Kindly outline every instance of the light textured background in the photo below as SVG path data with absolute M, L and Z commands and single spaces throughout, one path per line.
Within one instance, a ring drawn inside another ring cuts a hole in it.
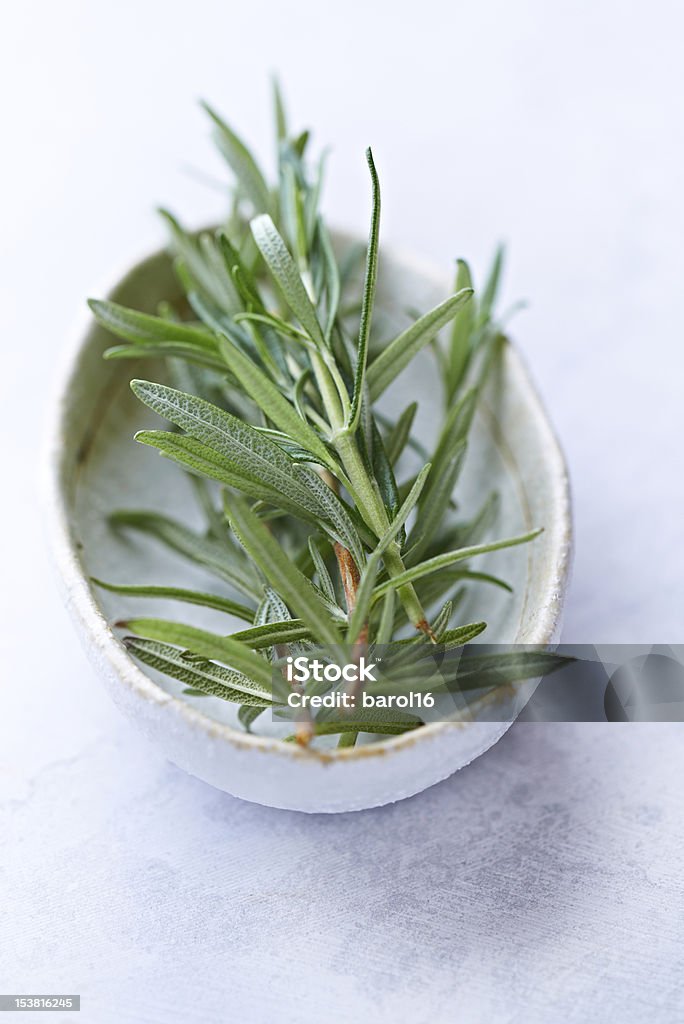
M 484 759 L 435 789 L 399 806 L 334 819 L 301 817 L 242 804 L 180 774 L 121 721 L 83 658 L 49 577 L 35 482 L 44 408 L 57 356 L 85 294 L 164 236 L 151 209 L 161 201 L 198 224 L 222 213 L 222 195 L 191 176 L 188 167 L 221 176 L 194 98 L 208 96 L 269 157 L 268 71 L 280 70 L 294 116 L 334 146 L 325 202 L 332 221 L 365 231 L 368 207 L 364 146 L 373 143 L 385 190 L 384 238 L 444 264 L 464 253 L 481 273 L 497 239 L 511 242 L 505 298 L 532 300 L 513 325 L 568 452 L 577 507 L 577 559 L 564 639 L 577 642 L 681 642 L 684 599 L 682 422 L 684 181 L 682 14 L 677 2 L 447 2 L 304 3 L 43 2 L 16 5 L 4 16 L 0 57 L 2 242 L 0 260 L 3 586 L 0 590 L 0 991 L 81 991 L 88 1024 L 124 1022 L 376 1020 L 441 1022 L 672 1021 L 683 1019 L 684 726 L 518 726 Z

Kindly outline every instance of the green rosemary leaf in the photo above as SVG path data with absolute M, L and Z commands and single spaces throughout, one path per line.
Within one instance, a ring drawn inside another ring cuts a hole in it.
M 225 700 L 253 707 L 259 712 L 273 703 L 269 693 L 242 674 L 225 668 L 207 660 L 187 660 L 178 648 L 155 640 L 128 636 L 122 641 L 129 652 L 145 664 L 184 683 L 193 690 Z
M 138 440 L 153 445 L 192 468 L 254 497 L 291 511 L 316 525 L 323 523 L 334 538 L 351 550 L 359 564 L 363 558 L 361 543 L 353 523 L 342 502 L 318 474 L 307 467 L 296 464 L 283 450 L 260 431 L 208 402 L 165 386 L 135 379 L 130 385 L 137 397 L 156 412 L 187 432 L 188 437 L 157 431 L 144 431 L 137 435 Z
M 367 380 L 371 398 L 374 402 L 418 353 L 421 349 L 427 345 L 447 323 L 451 321 L 460 307 L 469 300 L 472 294 L 472 289 L 463 289 L 440 304 L 421 318 L 391 341 L 368 367 Z
M 523 650 L 491 654 L 481 654 L 473 652 L 470 656 L 460 657 L 455 678 L 458 688 L 462 690 L 477 689 L 487 689 L 548 675 L 572 663 L 576 659 L 545 651 L 527 651 Z
M 189 473 L 188 478 L 193 490 L 198 505 L 206 520 L 208 533 L 218 539 L 225 537 L 226 533 L 226 525 L 222 515 L 217 508 L 212 495 L 206 481 L 195 474 Z
M 416 665 L 422 660 L 433 656 L 434 647 L 426 637 L 396 641 L 394 646 L 397 650 L 394 656 L 395 660 L 385 664 L 385 668 L 392 678 L 392 682 L 381 681 L 369 687 L 369 692 L 391 692 L 398 678 L 415 676 Z M 486 622 L 476 622 L 462 625 L 450 630 L 443 630 L 438 633 L 437 643 L 441 654 L 464 646 L 476 639 L 486 628 Z
M 376 587 L 373 595 L 375 600 L 389 590 L 410 583 L 458 561 L 465 560 L 479 555 L 529 542 L 538 536 L 544 530 L 536 529 L 526 534 L 519 536 L 486 544 L 478 545 L 444 553 L 434 557 L 411 568 Z
M 274 109 L 274 117 L 276 129 L 276 138 L 279 143 L 285 141 L 288 135 L 286 111 L 278 79 L 274 76 L 272 80 L 273 105 Z
M 464 377 L 470 358 L 472 346 L 472 336 L 476 323 L 478 310 L 475 295 L 470 302 L 466 303 L 457 313 L 452 324 L 449 341 L 446 378 L 447 396 L 450 402 L 456 393 Z M 464 288 L 472 288 L 473 284 L 469 266 L 464 260 L 458 260 L 455 287 L 455 293 Z
M 290 612 L 285 603 L 277 592 L 270 586 L 264 587 L 264 609 L 261 622 L 255 621 L 255 625 L 264 624 L 267 622 L 284 621 L 291 618 Z
M 500 500 L 499 494 L 493 491 L 473 518 L 465 522 L 458 522 L 442 533 L 438 539 L 443 550 L 458 547 L 468 546 L 480 542 L 490 533 L 496 522 L 499 514 Z M 428 550 L 430 555 L 441 553 L 435 546 L 434 541 Z
M 321 554 L 313 537 L 309 537 L 308 542 L 309 549 L 314 567 L 319 579 L 319 588 L 331 603 L 336 604 L 337 600 L 334 586 L 328 570 Z
M 373 474 L 390 521 L 395 515 L 400 504 L 399 494 L 395 476 L 382 439 L 374 418 L 371 416 L 372 464 Z M 404 536 L 403 527 L 398 542 L 403 546 Z
M 294 167 L 289 163 L 285 163 L 282 168 L 280 190 L 281 222 L 285 228 L 293 251 L 296 255 L 298 266 L 304 270 L 308 264 L 308 238 L 302 194 Z
M 204 368 L 213 369 L 226 375 L 226 367 L 224 362 L 219 358 L 200 348 L 192 346 L 184 346 L 175 342 L 159 342 L 151 342 L 144 345 L 121 345 L 111 347 L 104 352 L 104 359 L 134 359 L 149 358 L 157 360 L 161 358 L 179 358 Z
M 357 739 L 359 734 L 352 732 L 346 732 L 341 734 L 337 745 L 338 749 L 353 748 L 356 744 Z
M 261 213 L 268 211 L 271 206 L 270 194 L 264 178 L 253 156 L 243 142 L 211 107 L 206 102 L 202 102 L 203 107 L 213 121 L 216 127 L 216 138 L 220 149 L 235 175 L 244 193 L 252 204 L 256 212 Z
M 323 333 L 314 308 L 296 265 L 285 243 L 275 227 L 270 216 L 263 214 L 251 221 L 251 228 L 254 239 L 284 299 L 302 326 L 317 346 L 324 346 Z
M 453 602 L 447 599 L 440 611 L 434 618 L 432 624 L 433 631 L 438 640 L 442 637 L 450 622 L 453 611 Z
M 367 253 L 362 305 L 358 339 L 353 397 L 347 427 L 352 434 L 358 427 L 365 380 L 368 347 L 377 278 L 381 202 L 379 182 L 370 147 L 366 153 L 372 184 L 372 212 L 370 234 Z
M 341 285 L 339 271 L 329 234 L 323 220 L 318 218 L 317 231 L 321 246 L 324 264 L 327 301 L 327 310 L 325 332 L 326 343 L 330 346 L 332 334 L 339 308 Z
M 406 557 L 407 564 L 414 564 L 427 548 L 438 531 L 444 517 L 451 504 L 456 485 L 466 455 L 466 441 L 476 407 L 477 389 L 472 389 L 452 407 L 446 418 L 432 459 L 432 471 L 422 495 L 417 518 L 410 538 L 411 548 Z
M 221 246 L 216 236 L 208 232 L 202 232 L 198 237 L 198 247 L 206 269 L 206 276 L 209 285 L 208 290 L 210 296 L 217 304 L 221 310 L 230 313 L 240 308 L 240 298 L 232 276 L 227 270 L 225 263 Z
M 307 241 L 310 247 L 313 247 L 314 238 L 318 224 L 323 224 L 319 214 L 320 199 L 323 183 L 326 163 L 329 151 L 325 148 L 319 159 L 314 178 L 313 186 L 309 188 L 305 197 L 305 217 L 307 232 Z
M 138 431 L 134 438 L 138 442 L 156 448 L 163 456 L 173 459 L 186 469 L 239 490 L 246 495 L 312 521 L 312 517 L 304 515 L 304 511 L 288 500 L 288 496 L 283 494 L 268 484 L 241 471 L 240 467 L 219 454 L 212 448 L 186 435 L 164 431 L 148 431 Z
M 313 456 L 311 452 L 306 450 L 286 435 L 281 432 L 271 428 L 258 426 L 256 429 L 262 434 L 267 437 L 283 451 L 287 454 L 294 463 L 323 466 L 321 460 Z
M 327 712 L 334 716 L 331 720 L 327 720 L 325 710 L 318 715 L 314 724 L 316 735 L 333 735 L 349 732 L 359 732 L 383 735 L 397 735 L 423 725 L 422 719 L 417 716 L 402 711 L 371 708 L 350 710 L 343 718 L 338 711 Z
M 207 263 L 206 254 L 200 247 L 196 234 L 187 231 L 168 210 L 160 209 L 158 212 L 165 222 L 171 235 L 173 248 L 177 256 L 175 267 L 177 275 L 188 291 L 199 290 L 223 309 L 230 286 L 223 273 L 217 281 L 215 266 Z M 228 309 L 233 300 L 229 299 Z
M 450 650 L 468 644 L 483 632 L 486 628 L 486 622 L 478 622 L 465 625 L 446 631 L 438 637 L 438 644 L 446 650 Z
M 311 632 L 301 619 L 294 619 L 288 618 L 283 621 L 268 622 L 230 635 L 231 639 L 237 641 L 254 650 L 259 650 L 279 644 L 286 644 L 310 638 Z
M 474 387 L 464 395 L 450 410 L 444 422 L 432 460 L 434 479 L 447 470 L 460 450 L 468 435 L 474 414 L 478 395 L 477 391 Z M 427 490 L 428 494 L 432 486 L 429 480 Z
M 237 324 L 246 321 L 262 324 L 268 326 L 281 333 L 287 337 L 305 346 L 309 346 L 312 344 L 308 336 L 291 324 L 272 314 L 244 312 L 236 315 L 234 319 Z
M 246 568 L 238 547 L 201 536 L 171 518 L 152 511 L 120 510 L 110 515 L 110 523 L 116 527 L 123 527 L 147 534 L 187 559 L 208 569 L 230 584 L 243 595 L 252 598 L 261 594 L 261 586 L 254 574 Z
M 462 583 L 460 575 L 454 569 L 438 571 L 416 582 L 415 586 L 421 602 L 426 609 L 432 609 L 436 602 L 445 600 L 448 596 L 455 607 L 465 597 L 466 587 L 456 585 Z
M 414 401 L 404 410 L 388 435 L 385 444 L 386 453 L 391 465 L 395 466 L 397 462 L 404 450 L 409 439 L 418 404 Z
M 254 610 L 222 596 L 181 588 L 159 585 L 133 585 L 115 584 L 103 581 L 95 577 L 91 577 L 91 581 L 98 586 L 111 592 L 133 597 L 176 600 L 190 604 L 211 608 L 234 616 L 248 622 L 252 621 L 254 614 Z
M 250 340 L 246 333 L 236 329 L 235 322 L 233 318 L 198 291 L 192 290 L 187 293 L 188 301 L 198 318 L 216 334 L 230 332 L 232 337 L 241 344 L 243 348 L 248 346 Z
M 292 142 L 293 149 L 299 158 L 302 159 L 306 150 L 310 137 L 310 132 L 307 129 L 299 134 Z
M 340 639 L 337 627 L 331 618 L 330 609 L 320 593 L 286 555 L 268 529 L 250 509 L 244 500 L 234 494 L 226 503 L 226 513 L 234 531 L 264 575 L 292 609 L 300 616 L 322 642 L 336 644 Z
M 367 619 L 373 599 L 373 589 L 382 557 L 389 546 L 396 538 L 418 500 L 431 468 L 428 463 L 419 474 L 411 490 L 390 526 L 369 557 L 361 574 L 354 607 L 350 620 L 347 635 L 348 642 L 352 643 L 356 641 Z M 399 583 L 396 589 L 403 584 Z
M 505 254 L 505 248 L 501 244 L 497 249 L 483 293 L 480 304 L 480 322 L 487 322 L 491 317 L 493 308 L 498 292 Z
M 237 689 L 264 698 L 270 702 L 272 698 L 272 680 L 270 664 L 239 641 L 180 623 L 153 618 L 133 618 L 121 625 L 139 636 L 180 647 L 204 658 L 222 662 L 246 678 L 243 683 L 239 678 L 231 683 Z
M 159 342 L 180 342 L 183 346 L 196 347 L 214 354 L 217 349 L 216 341 L 212 335 L 203 329 L 152 315 L 140 313 L 113 302 L 90 299 L 88 304 L 97 321 L 117 336 L 140 345 Z
M 244 704 L 238 711 L 238 719 L 248 733 L 252 731 L 251 727 L 262 712 L 263 708 L 259 706 L 252 706 L 248 704 Z
M 415 564 L 422 556 L 433 537 L 437 535 L 446 513 L 450 506 L 455 486 L 465 458 L 466 444 L 462 441 L 454 451 L 450 463 L 442 466 L 440 474 L 435 474 L 433 463 L 432 480 L 429 497 L 425 497 L 425 488 L 414 526 L 409 539 L 409 549 L 403 558 L 407 565 Z M 428 488 L 431 483 L 428 478 Z
M 264 311 L 265 307 L 260 293 L 259 286 L 255 277 L 234 245 L 225 229 L 219 229 L 216 236 L 226 275 L 230 276 L 241 296 L 245 308 Z
M 489 583 L 512 594 L 514 588 L 504 580 L 492 574 L 467 570 L 463 570 L 455 575 L 462 580 L 469 580 Z
M 338 467 L 330 453 L 314 430 L 301 418 L 295 409 L 263 371 L 227 339 L 219 339 L 219 349 L 227 365 L 240 381 L 245 390 L 268 418 L 279 428 L 309 451 L 337 475 Z

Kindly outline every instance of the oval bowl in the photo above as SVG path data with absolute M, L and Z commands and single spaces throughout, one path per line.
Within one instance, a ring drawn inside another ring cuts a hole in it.
M 66 603 L 88 652 L 114 701 L 179 767 L 230 794 L 271 806 L 310 812 L 333 812 L 366 808 L 406 798 L 446 778 L 492 746 L 508 728 L 529 695 L 529 686 L 508 694 L 491 720 L 430 724 L 415 732 L 348 749 L 311 752 L 273 737 L 247 734 L 234 727 L 234 708 L 216 699 L 179 697 L 183 685 L 141 670 L 114 635 L 108 622 L 137 607 L 110 593 L 93 590 L 91 575 L 117 582 L 152 582 L 191 586 L 208 582 L 195 570 L 153 548 L 113 534 L 106 524 L 107 514 L 117 507 L 149 507 L 190 520 L 197 514 L 183 473 L 131 440 L 134 431 L 152 421 L 127 388 L 136 375 L 158 379 L 161 367 L 101 359 L 112 338 L 85 315 L 66 356 L 50 426 L 44 491 L 50 541 Z M 487 642 L 545 644 L 557 640 L 571 560 L 572 530 L 568 475 L 560 447 L 519 354 L 509 345 L 478 406 L 458 500 L 474 512 L 494 486 L 501 493 L 500 537 L 543 525 L 545 532 L 532 544 L 486 556 L 477 566 L 503 575 L 514 584 L 514 595 L 476 585 L 463 606 L 461 621 L 488 619 Z M 384 330 L 404 326 L 407 308 L 428 309 L 450 291 L 442 275 L 395 250 L 384 250 L 380 265 L 378 307 Z M 167 253 L 161 250 L 137 263 L 105 293 L 109 299 L 153 313 L 161 299 L 178 300 L 181 294 Z M 432 408 L 439 400 L 439 381 L 433 361 L 426 352 L 394 383 L 386 402 L 420 400 L 416 431 L 428 443 L 434 430 Z M 190 608 L 183 619 L 218 629 L 217 613 Z M 147 602 L 145 613 L 168 615 L 168 607 Z M 341 250 L 356 240 L 337 232 L 335 242 Z

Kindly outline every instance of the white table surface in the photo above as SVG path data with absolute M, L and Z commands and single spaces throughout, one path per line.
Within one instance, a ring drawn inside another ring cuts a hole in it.
M 14 6 L 4 17 L 0 66 L 4 151 L 1 163 L 2 492 L 3 584 L 0 598 L 0 991 L 81 992 L 84 1022 L 136 1022 L 373 1020 L 426 1022 L 675 1021 L 684 1018 L 684 726 L 519 725 L 489 754 L 439 787 L 397 806 L 353 815 L 308 817 L 247 805 L 211 789 L 167 764 L 112 707 L 82 654 L 50 577 L 36 484 L 44 412 L 58 355 L 85 296 L 164 235 L 152 211 L 161 201 L 196 225 L 222 213 L 222 196 L 187 174 L 188 165 L 221 176 L 195 97 L 208 97 L 269 156 L 268 71 L 280 70 L 296 117 L 334 147 L 325 201 L 331 220 L 364 231 L 369 207 L 363 148 L 372 142 L 385 190 L 384 238 L 445 265 L 463 253 L 481 274 L 499 237 L 511 243 L 504 299 L 531 299 L 513 326 L 566 448 L 574 484 L 577 554 L 564 639 L 575 642 L 681 642 L 684 601 L 682 414 L 684 233 L 682 9 L 675 2 L 459 3 L 232 4 L 46 1 Z

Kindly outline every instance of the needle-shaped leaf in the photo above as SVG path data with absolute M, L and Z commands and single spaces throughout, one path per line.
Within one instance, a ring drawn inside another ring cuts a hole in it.
M 216 126 L 216 140 L 221 151 L 236 177 L 242 190 L 258 213 L 269 211 L 271 202 L 268 187 L 263 175 L 250 151 L 242 141 L 226 123 L 207 103 L 203 101 L 202 105 Z
M 264 598 L 259 610 L 259 614 L 255 619 L 254 625 L 262 625 L 269 622 L 290 620 L 291 616 L 287 606 L 278 593 L 271 586 L 266 586 L 264 592 Z
M 383 441 L 374 418 L 371 417 L 372 457 L 372 464 L 373 474 L 379 490 L 380 495 L 390 520 L 394 517 L 400 504 L 399 492 L 392 465 L 387 455 Z M 399 542 L 403 546 L 404 536 L 403 530 Z
M 152 511 L 120 510 L 109 516 L 112 526 L 126 528 L 147 534 L 192 562 L 202 565 L 229 583 L 241 593 L 251 598 L 261 595 L 261 587 L 253 572 L 249 571 L 236 545 L 201 536 L 170 517 Z
M 333 583 L 326 565 L 313 537 L 310 537 L 308 543 L 309 549 L 315 570 L 318 576 L 319 583 L 319 587 L 326 597 L 332 603 L 337 603 L 337 599 Z
M 168 319 L 134 311 L 114 302 L 90 299 L 88 304 L 97 321 L 117 336 L 140 345 L 161 342 L 178 342 L 185 346 L 196 347 L 214 354 L 217 350 L 216 340 L 212 334 L 204 329 Z
M 234 616 L 248 622 L 252 621 L 255 611 L 246 606 L 221 596 L 177 587 L 158 585 L 137 585 L 115 584 L 103 581 L 95 577 L 91 577 L 92 582 L 103 589 L 126 596 L 145 598 L 177 600 L 186 603 L 214 609 Z
M 421 317 L 412 325 L 391 341 L 368 367 L 367 381 L 371 399 L 376 401 L 399 374 L 425 346 L 431 342 L 442 328 L 453 319 L 460 307 L 471 298 L 472 290 L 466 288 L 455 294 Z
M 172 245 L 177 257 L 175 267 L 178 276 L 187 287 L 187 291 L 197 290 L 217 304 L 220 308 L 228 310 L 235 306 L 235 295 L 224 271 L 217 275 L 216 262 L 207 259 L 208 255 L 206 244 L 202 247 L 196 234 L 186 230 L 168 210 L 160 209 L 159 213 L 164 220 L 171 235 Z
M 259 710 L 274 705 L 270 695 L 262 686 L 253 683 L 248 677 L 207 660 L 189 660 L 184 657 L 184 652 L 177 647 L 154 640 L 128 636 L 122 641 L 130 653 L 145 664 L 203 693 Z
M 322 251 L 327 301 L 325 333 L 326 344 L 330 345 L 332 333 L 339 307 L 341 288 L 339 269 L 328 231 L 322 219 L 318 218 L 317 231 Z
M 504 651 L 500 653 L 477 653 L 475 647 L 470 655 L 461 657 L 456 664 L 453 678 L 456 690 L 487 689 L 550 674 L 561 669 L 574 662 L 574 658 L 539 649 Z
M 220 351 L 227 365 L 240 381 L 245 390 L 268 418 L 279 428 L 319 459 L 334 472 L 338 472 L 338 466 L 319 436 L 299 415 L 293 406 L 264 372 L 227 339 L 221 339 L 219 343 Z
M 452 549 L 482 542 L 491 531 L 498 519 L 500 503 L 500 495 L 494 491 L 486 500 L 480 509 L 473 518 L 467 521 L 458 522 L 438 536 L 441 548 Z M 428 550 L 430 556 L 442 552 L 437 550 L 433 541 Z
M 485 321 L 490 319 L 499 288 L 505 255 L 505 247 L 501 245 L 497 248 L 490 272 L 483 291 L 480 306 L 480 320 Z
M 341 640 L 338 630 L 331 617 L 330 610 L 320 593 L 296 567 L 264 524 L 250 509 L 246 502 L 236 494 L 226 499 L 226 513 L 236 535 L 274 588 L 294 611 L 302 618 L 322 642 L 336 644 Z
M 253 706 L 248 704 L 244 704 L 238 711 L 238 719 L 248 733 L 252 732 L 252 726 L 263 710 L 263 708 L 259 706 Z
M 477 319 L 477 302 L 474 295 L 470 302 L 466 303 L 457 313 L 454 319 L 450 333 L 448 348 L 446 383 L 448 397 L 450 401 L 456 393 L 466 372 L 472 351 L 473 335 Z M 464 288 L 472 288 L 473 284 L 469 266 L 464 260 L 458 260 L 455 287 L 455 293 Z
M 272 697 L 272 678 L 269 663 L 238 640 L 179 623 L 155 618 L 135 618 L 127 620 L 121 625 L 139 636 L 180 647 L 204 658 L 219 661 L 248 678 L 243 685 L 238 679 L 231 683 L 234 687 L 264 698 L 270 701 Z M 196 664 L 189 660 L 190 665 Z
M 251 221 L 251 228 L 254 239 L 285 301 L 304 329 L 318 346 L 324 346 L 323 333 L 314 308 L 298 269 L 285 243 L 276 228 L 270 216 L 263 214 Z
M 446 471 L 468 436 L 475 410 L 478 396 L 476 389 L 470 389 L 450 410 L 444 422 L 432 460 L 434 478 L 438 477 L 442 472 Z M 428 494 L 432 485 L 428 481 Z
M 381 204 L 380 186 L 370 147 L 366 153 L 372 184 L 372 211 L 370 233 L 367 252 L 362 304 L 356 358 L 356 365 L 353 396 L 349 417 L 348 428 L 351 433 L 355 432 L 359 423 L 365 380 L 368 348 L 377 279 Z
M 277 142 L 281 142 L 285 141 L 288 135 L 286 110 L 279 82 L 277 78 L 273 76 L 272 85 L 274 116 Z
M 361 575 L 356 595 L 356 599 L 347 634 L 347 640 L 352 643 L 357 639 L 368 616 L 373 599 L 373 589 L 383 555 L 402 529 L 418 500 L 431 468 L 429 464 L 423 468 L 389 528 L 381 539 L 368 559 Z
M 466 455 L 466 441 L 475 410 L 477 398 L 477 389 L 472 389 L 448 411 L 432 460 L 432 471 L 422 494 L 418 514 L 410 540 L 411 547 L 406 559 L 408 564 L 415 563 L 428 547 L 432 538 L 437 535 L 445 515 L 450 506 L 455 488 Z
M 376 587 L 373 595 L 375 600 L 388 591 L 420 579 L 425 576 L 458 562 L 483 554 L 511 547 L 531 541 L 541 533 L 543 529 L 537 529 L 523 535 L 486 544 L 472 546 L 449 552 L 436 556 L 413 567 Z
M 315 722 L 315 735 L 333 735 L 345 732 L 360 732 L 384 735 L 396 735 L 422 726 L 423 722 L 418 716 L 393 709 L 367 708 L 358 708 L 348 712 L 342 716 L 338 710 L 329 711 L 325 710 L 318 715 Z
M 413 423 L 418 406 L 417 402 L 413 402 L 403 411 L 388 435 L 385 443 L 386 453 L 391 465 L 394 466 L 403 452 L 409 439 Z
M 311 634 L 309 629 L 301 619 L 287 619 L 282 621 L 268 622 L 230 635 L 230 639 L 237 641 L 254 650 L 259 650 L 279 644 L 286 644 L 309 638 Z
M 457 479 L 464 461 L 466 452 L 465 442 L 461 442 L 454 452 L 450 463 L 442 467 L 441 473 L 435 474 L 433 463 L 432 480 L 429 497 L 425 497 L 425 488 L 423 497 L 409 541 L 409 548 L 404 558 L 407 564 L 415 564 L 429 545 L 430 539 L 437 534 L 447 511 L 450 506 Z
M 457 574 L 457 578 L 479 582 L 485 582 L 511 593 L 513 592 L 513 587 L 504 580 L 490 573 L 478 572 L 470 570 L 464 570 Z
M 139 345 L 134 344 L 113 346 L 105 351 L 104 358 L 108 360 L 113 359 L 151 359 L 172 358 L 181 359 L 197 366 L 215 370 L 226 375 L 225 363 L 220 359 L 204 349 L 194 346 L 184 346 L 176 342 L 168 342 L 158 341 Z
M 323 521 L 334 538 L 351 550 L 359 563 L 363 560 L 361 543 L 351 519 L 342 502 L 316 472 L 297 463 L 262 432 L 206 401 L 165 386 L 145 381 L 133 380 L 131 387 L 137 397 L 156 412 L 185 430 L 190 437 L 165 432 L 147 431 L 137 435 L 140 441 L 151 444 L 195 470 L 243 491 L 248 495 L 284 508 L 316 525 Z

